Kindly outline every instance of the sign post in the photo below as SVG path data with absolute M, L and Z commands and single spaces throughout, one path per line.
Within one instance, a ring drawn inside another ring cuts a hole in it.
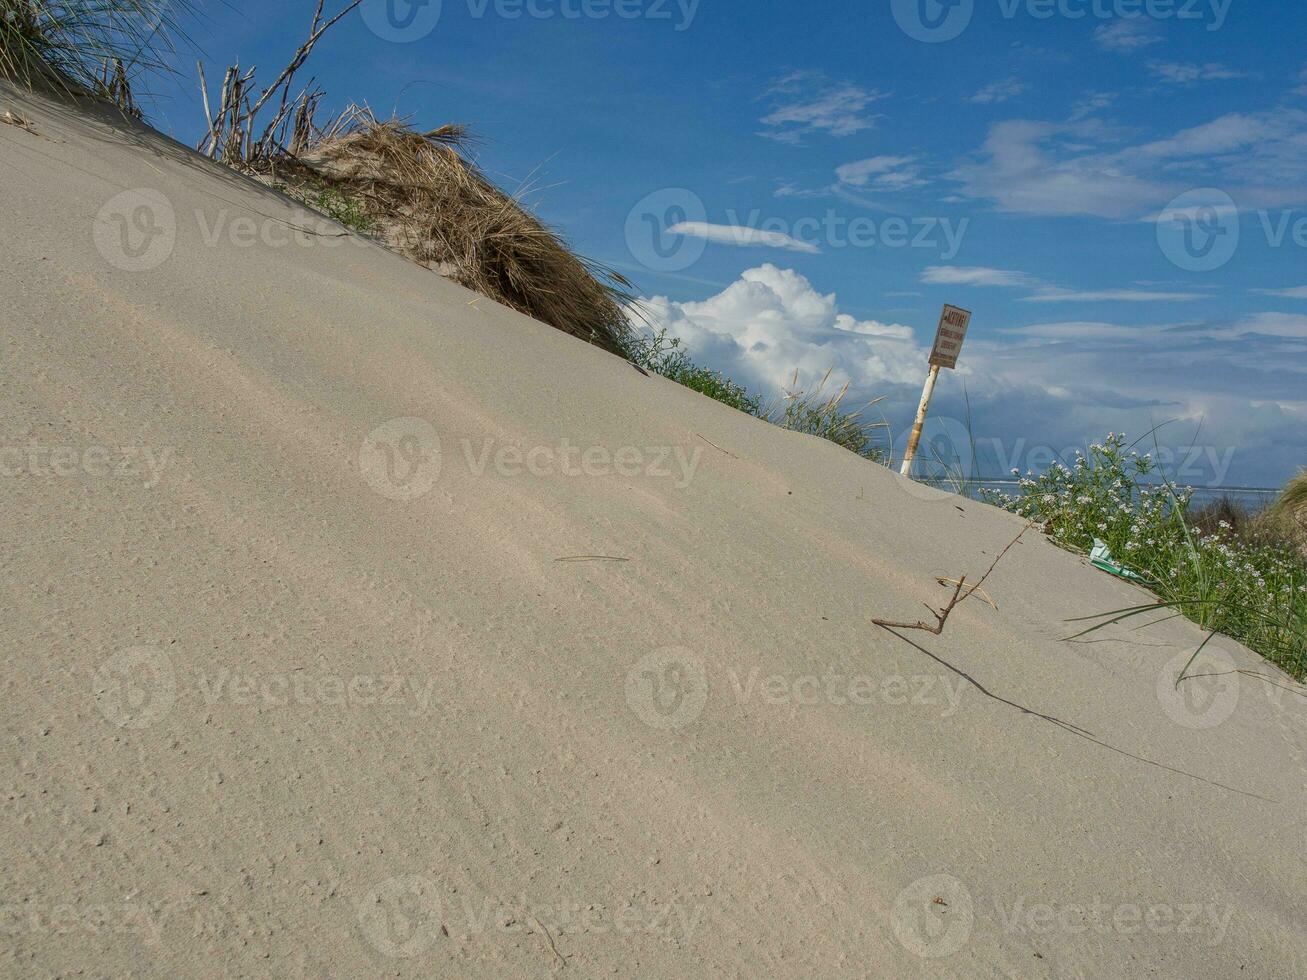
M 962 347 L 972 314 L 968 311 L 949 305 L 944 306 L 929 364 L 930 368 L 902 464 L 901 475 L 909 476 L 918 448 L 939 372 L 941 368 L 955 369 Z

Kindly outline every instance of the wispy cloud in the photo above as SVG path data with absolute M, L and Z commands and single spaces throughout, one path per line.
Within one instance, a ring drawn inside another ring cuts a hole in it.
M 1184 85 L 1202 81 L 1231 80 L 1247 77 L 1247 73 L 1233 69 L 1218 63 L 1199 64 L 1195 63 L 1152 62 L 1148 68 L 1155 77 L 1166 83 Z
M 1111 106 L 1118 97 L 1118 93 L 1108 92 L 1090 92 L 1073 105 L 1070 116 L 1069 121 L 1076 122 L 1092 116 Z
M 931 266 L 923 270 L 920 276 L 920 282 L 932 285 L 965 285 L 979 287 L 1028 287 L 1038 284 L 1038 279 L 1022 272 L 984 267 L 946 266 Z
M 1017 78 L 1013 77 L 993 83 L 981 89 L 969 98 L 969 102 L 976 104 L 994 104 L 1003 102 L 1015 97 L 1023 92 L 1026 88 L 1026 84 Z
M 1307 300 L 1307 286 L 1302 286 L 1276 290 L 1264 289 L 1253 290 L 1257 293 L 1284 298 Z
M 1146 326 L 1123 325 L 1100 322 L 1086 322 L 1074 321 L 1036 324 L 1018 328 L 1007 328 L 1000 331 L 1005 334 L 1053 340 L 1100 340 L 1111 339 L 1141 342 L 1152 339 L 1174 328 L 1169 326 Z
M 1231 113 L 1160 139 L 1121 149 L 1117 132 L 1107 132 L 1092 120 L 1057 123 L 1011 120 L 992 125 L 977 160 L 960 165 L 948 176 L 962 183 L 966 196 L 993 200 L 1004 211 L 1043 215 L 1091 215 L 1110 218 L 1127 218 L 1155 212 L 1180 192 L 1196 186 L 1221 186 L 1245 208 L 1283 207 L 1307 201 L 1307 178 L 1302 169 L 1302 147 L 1307 141 L 1307 111 L 1283 108 L 1259 113 Z
M 775 83 L 766 95 L 771 103 L 771 111 L 760 120 L 766 128 L 761 135 L 783 142 L 795 144 L 800 143 L 804 136 L 821 133 L 838 137 L 846 137 L 871 128 L 875 119 L 865 111 L 872 103 L 886 97 L 884 93 L 849 83 L 833 83 L 816 73 L 798 72 L 785 77 Z
M 1107 50 L 1119 53 L 1131 53 L 1161 41 L 1151 22 L 1141 17 L 1127 19 L 1120 18 L 1097 28 L 1093 35 L 1095 42 Z
M 1121 289 L 1094 291 L 1075 291 L 1050 286 L 1046 286 L 1034 295 L 1022 298 L 1023 302 L 1051 303 L 1056 302 L 1187 302 L 1208 298 L 1200 293 L 1181 292 L 1163 292 L 1128 289 Z
M 700 238 L 717 243 L 745 247 L 762 247 L 783 249 L 811 254 L 819 254 L 820 250 L 816 245 L 800 241 L 784 233 L 759 229 L 746 226 L 713 224 L 701 222 L 681 222 L 667 229 L 668 233 Z
M 841 165 L 835 171 L 840 183 L 855 187 L 874 187 L 887 190 L 901 190 L 925 183 L 920 179 L 918 167 L 914 166 L 915 157 L 882 155 Z

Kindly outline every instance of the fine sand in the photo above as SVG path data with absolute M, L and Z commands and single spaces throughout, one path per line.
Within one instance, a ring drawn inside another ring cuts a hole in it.
M 864 977 L 1293 977 L 1307 975 L 1307 701 L 1253 654 L 1225 640 L 1180 695 L 1170 682 L 1202 634 L 1182 620 L 1068 643 L 1069 620 L 1149 600 L 1031 531 L 1000 564 L 979 597 L 958 607 L 942 636 L 877 629 L 872 618 L 915 619 L 948 597 L 937 577 L 978 576 L 1023 527 L 1014 516 L 915 486 L 830 444 L 757 422 L 453 285 L 134 124 L 0 88 L 0 103 L 31 126 L 0 125 L 0 453 L 4 818 L 0 831 L 1 972 L 7 975 Z

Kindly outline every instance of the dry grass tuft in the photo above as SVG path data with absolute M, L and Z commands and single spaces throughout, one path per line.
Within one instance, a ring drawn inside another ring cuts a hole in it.
M 27 86 L 50 86 L 70 96 L 102 97 L 139 118 L 140 112 L 131 93 L 131 79 L 143 71 L 167 71 L 161 56 L 171 49 L 171 40 L 176 34 L 176 17 L 188 9 L 190 0 L 0 0 L 0 76 Z
M 463 127 L 449 125 L 423 132 L 398 119 L 379 120 L 366 108 L 352 107 L 322 131 L 315 131 L 296 155 L 279 157 L 273 163 L 276 179 L 292 185 L 329 189 L 352 203 L 378 239 L 397 252 L 507 306 L 620 355 L 630 327 L 623 305 L 631 300 L 628 281 L 619 274 L 576 256 L 562 239 L 527 211 L 520 201 L 492 184 L 467 154 L 468 134 Z

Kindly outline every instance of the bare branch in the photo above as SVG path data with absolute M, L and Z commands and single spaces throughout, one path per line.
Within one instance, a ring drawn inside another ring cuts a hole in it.
M 951 599 L 942 609 L 936 610 L 929 606 L 925 607 L 935 616 L 936 622 L 933 626 L 922 621 L 908 623 L 874 619 L 873 624 L 881 627 L 924 631 L 937 635 L 942 635 L 948 619 L 954 609 L 967 599 L 978 593 L 991 602 L 981 588 L 999 563 L 1033 526 L 1033 522 L 1027 524 L 1017 536 L 998 555 L 989 568 L 974 585 L 967 587 L 965 575 L 958 579 Z M 941 580 L 941 584 L 951 584 L 953 580 Z

